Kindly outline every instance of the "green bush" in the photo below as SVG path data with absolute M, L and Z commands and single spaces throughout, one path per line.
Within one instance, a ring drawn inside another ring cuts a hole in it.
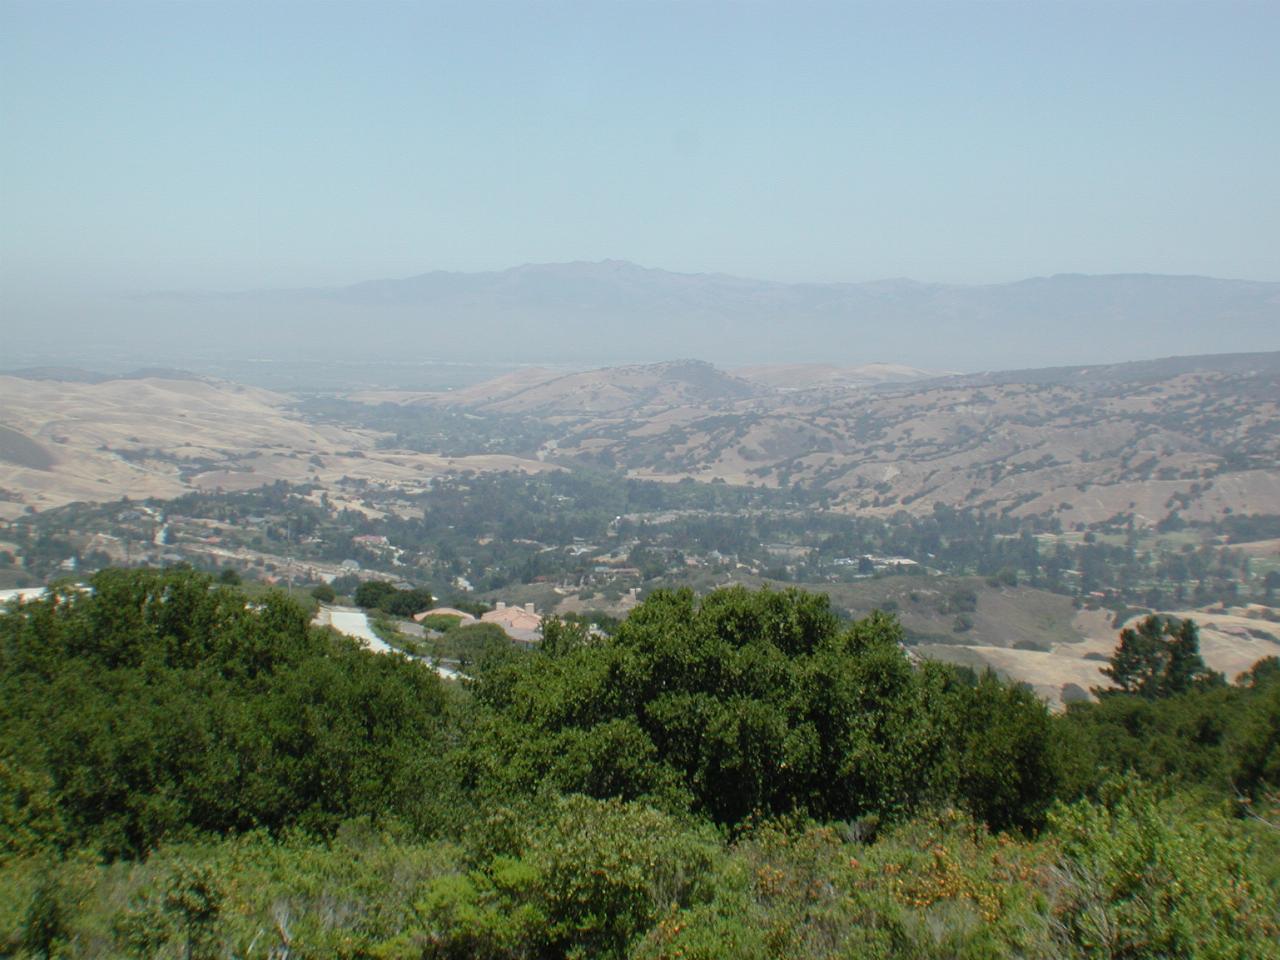
M 330 632 L 311 629 L 301 608 L 276 592 L 250 604 L 238 589 L 214 586 L 209 576 L 185 571 L 105 571 L 94 576 L 92 593 L 75 592 L 32 603 L 0 616 L 0 726 L 7 755 L 0 764 L 0 814 L 6 826 L 4 848 L 15 854 L 50 846 L 92 845 L 108 857 L 138 857 L 165 838 L 301 825 L 324 833 L 351 815 L 413 814 L 422 804 L 413 778 L 437 762 L 447 700 L 435 673 L 400 658 L 375 656 Z
M 433 614 L 416 620 L 423 628 L 442 632 L 446 632 L 459 626 L 462 620 L 458 616 L 443 614 Z
M 713 831 L 682 824 L 664 813 L 639 805 L 572 796 L 557 799 L 548 812 L 534 821 L 515 853 L 495 853 L 470 872 L 436 880 L 419 906 L 434 934 L 420 937 L 426 957 L 514 957 L 527 955 L 624 958 L 632 941 L 651 927 L 663 912 L 707 901 L 721 849 Z
M 1280 956 L 1280 930 L 1276 889 L 1269 889 L 1250 857 L 1249 842 L 1239 823 L 1233 823 L 1210 811 L 1190 811 L 1173 802 L 1159 800 L 1151 789 L 1132 776 L 1107 783 L 1100 803 L 1085 801 L 1057 810 L 1051 817 L 1052 829 L 1060 844 L 1058 871 L 1062 887 L 1055 910 L 1065 939 L 1082 957 L 1194 957 L 1209 960 L 1241 960 Z
M 1004 838 L 994 839 L 962 814 L 946 811 L 898 826 L 869 846 L 843 837 L 839 828 L 795 821 L 764 823 L 743 834 L 717 879 L 715 899 L 709 903 L 667 913 L 635 950 L 637 957 L 736 958 L 834 958 L 839 957 L 984 958 L 1011 956 L 1048 960 L 1062 955 L 1053 938 L 1050 912 L 1037 884 L 1043 875 L 1045 857 L 1035 846 Z

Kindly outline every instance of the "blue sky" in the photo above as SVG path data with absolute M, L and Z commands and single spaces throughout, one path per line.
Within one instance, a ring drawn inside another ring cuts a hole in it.
M 492 270 L 526 262 L 619 258 L 681 271 L 719 271 L 780 280 L 868 280 L 901 275 L 936 281 L 989 282 L 1060 272 L 1164 272 L 1280 280 L 1280 3 L 636 3 L 65 3 L 1 1 L 0 14 L 0 278 L 11 293 L 44 287 L 231 288 L 339 283 L 439 269 Z

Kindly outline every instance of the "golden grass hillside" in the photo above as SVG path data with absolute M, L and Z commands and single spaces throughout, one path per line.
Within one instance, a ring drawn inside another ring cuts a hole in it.
M 380 435 L 373 432 L 307 422 L 293 411 L 291 398 L 264 390 L 213 380 L 122 379 L 93 384 L 0 376 L 0 409 L 4 410 L 5 432 L 0 441 L 0 517 L 14 517 L 30 509 L 42 510 L 71 502 L 177 496 L 190 490 L 247 489 L 281 480 L 316 483 L 327 488 L 352 480 L 408 489 L 420 487 L 433 476 L 457 470 L 545 470 L 548 465 L 509 456 L 445 457 L 379 448 Z

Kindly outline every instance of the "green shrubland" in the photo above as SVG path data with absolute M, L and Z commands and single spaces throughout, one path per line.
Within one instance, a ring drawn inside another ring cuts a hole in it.
M 823 597 L 794 591 L 655 591 L 608 637 L 552 620 L 538 653 L 487 642 L 477 648 L 466 687 L 444 684 L 426 667 L 397 656 L 374 656 L 331 632 L 310 628 L 300 608 L 277 594 L 250 601 L 235 587 L 189 571 L 103 571 L 87 593 L 68 589 L 0 616 L 0 954 L 26 956 L 484 958 L 587 957 L 1251 958 L 1280 956 L 1280 838 L 1273 791 L 1280 762 L 1280 670 L 1265 661 L 1235 684 L 1200 684 L 1152 695 L 1110 694 L 1054 717 L 1029 693 L 993 677 L 909 659 L 893 618 L 840 621 Z

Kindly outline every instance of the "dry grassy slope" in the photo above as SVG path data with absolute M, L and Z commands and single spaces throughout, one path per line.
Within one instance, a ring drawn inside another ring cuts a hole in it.
M 1057 653 L 981 646 L 967 647 L 926 644 L 916 648 L 917 652 L 928 658 L 970 667 L 979 671 L 991 669 L 1001 676 L 1027 685 L 1054 710 L 1061 709 L 1072 691 L 1078 697 L 1087 697 L 1091 688 L 1105 686 L 1107 680 L 1099 671 L 1103 663 Z
M 1014 649 L 1007 645 L 981 643 L 965 646 L 934 644 L 921 644 L 916 651 L 931 658 L 972 667 L 979 670 L 990 669 L 1007 678 L 1030 685 L 1038 695 L 1056 709 L 1063 707 L 1063 694 L 1072 686 L 1086 693 L 1092 688 L 1107 686 L 1108 680 L 1099 672 L 1117 644 L 1119 629 L 1112 624 L 1113 614 L 1105 610 L 1072 611 L 1068 598 L 1059 598 L 1067 601 L 1067 629 L 1070 635 L 1048 644 L 1045 650 Z
M 785 391 L 806 391 L 818 389 L 864 387 L 873 385 L 914 381 L 940 376 L 939 372 L 923 370 L 899 364 L 873 363 L 854 366 L 809 363 L 805 364 L 770 364 L 733 368 L 729 372 L 742 379 L 767 388 Z
M 1099 672 L 1116 647 L 1121 627 L 1115 627 L 1110 611 L 1078 611 L 1070 623 L 1078 638 L 1072 642 L 1055 642 L 1048 651 L 1017 650 L 998 645 L 980 643 L 966 646 L 923 644 L 916 649 L 924 656 L 983 669 L 988 667 L 1013 680 L 1028 683 L 1053 706 L 1061 706 L 1065 685 L 1072 684 L 1086 691 L 1094 687 L 1106 687 L 1110 681 Z M 1256 606 L 1245 608 L 1205 608 L 1165 612 L 1196 621 L 1200 631 L 1201 653 L 1209 667 L 1233 680 L 1264 657 L 1280 656 L 1280 621 L 1274 620 L 1276 611 Z M 1142 617 L 1133 617 L 1123 625 L 1130 626 Z
M 55 462 L 54 456 L 46 447 L 22 433 L 7 427 L 0 426 L 0 463 L 4 463 L 39 470 L 49 470 Z
M 678 477 L 769 485 L 797 482 L 830 490 L 842 508 L 886 516 L 899 510 L 928 515 L 936 502 L 1011 511 L 1018 515 L 1056 513 L 1067 523 L 1099 521 L 1128 511 L 1153 524 L 1177 509 L 1188 520 L 1210 520 L 1227 512 L 1280 513 L 1280 375 L 1274 372 L 1228 373 L 1201 370 L 1150 383 L 1096 382 L 908 385 L 888 394 L 849 390 L 833 403 L 827 396 L 815 402 L 775 393 L 700 409 L 689 397 L 680 397 L 680 416 L 670 420 L 661 396 L 629 411 L 618 401 L 607 418 L 586 419 L 567 426 L 556 453 L 610 459 L 641 476 Z
M 768 393 L 767 389 L 730 375 L 705 362 L 690 360 L 607 368 L 566 374 L 536 369 L 522 371 L 458 391 L 398 398 L 403 401 L 466 407 L 478 412 L 575 419 L 604 420 L 647 418 L 660 415 L 674 408 L 689 407 L 709 412 Z M 352 399 L 386 399 L 385 393 L 372 396 L 354 395 Z
M 478 412 L 542 417 L 565 432 L 542 452 L 549 458 L 585 458 L 619 465 L 636 476 L 660 479 L 692 478 L 771 486 L 794 482 L 829 490 L 843 509 L 878 515 L 931 512 L 935 503 L 1010 511 L 1017 515 L 1056 514 L 1067 524 L 1090 523 L 1132 511 L 1140 522 L 1156 523 L 1177 509 L 1188 520 L 1211 520 L 1228 512 L 1280 513 L 1280 353 L 1166 360 L 1109 367 L 1030 371 L 907 383 L 876 390 L 840 383 L 861 369 L 822 365 L 782 365 L 743 369 L 746 378 L 729 376 L 706 364 L 688 361 L 564 374 L 531 369 L 449 394 L 356 397 L 465 407 Z M 876 374 L 885 377 L 908 374 L 895 368 Z M 813 390 L 790 389 L 809 381 Z
M 371 404 L 396 403 L 405 405 L 426 404 L 472 407 L 501 400 L 560 377 L 562 373 L 541 367 L 528 367 L 480 383 L 455 390 L 440 391 L 368 390 L 350 394 L 346 397 L 352 401 Z
M 0 455 L 0 516 L 14 517 L 29 507 L 43 509 L 75 501 L 177 496 L 191 489 L 244 489 L 283 479 L 336 485 L 346 476 L 411 488 L 433 475 L 459 469 L 549 469 L 544 465 L 509 457 L 448 458 L 377 449 L 378 434 L 308 423 L 292 414 L 289 397 L 225 382 L 157 379 L 116 380 L 100 383 L 38 381 L 0 376 L 0 408 L 4 409 L 7 430 L 5 450 L 26 451 L 22 457 Z M 47 452 L 52 462 L 43 466 L 29 457 L 32 448 Z
M 851 584 L 811 584 L 810 589 L 828 593 L 835 605 L 861 617 L 876 609 L 888 609 L 895 613 L 912 639 L 920 642 L 935 639 L 950 644 L 1011 647 L 1018 643 L 1031 644 L 1047 649 L 1056 645 L 1081 642 L 1082 636 L 1073 624 L 1074 612 L 1071 598 L 1028 587 L 991 586 L 981 577 L 922 577 L 900 576 L 870 579 Z M 976 597 L 976 609 L 967 612 L 973 627 L 960 632 L 954 628 L 958 613 L 951 600 L 954 594 L 970 590 Z

